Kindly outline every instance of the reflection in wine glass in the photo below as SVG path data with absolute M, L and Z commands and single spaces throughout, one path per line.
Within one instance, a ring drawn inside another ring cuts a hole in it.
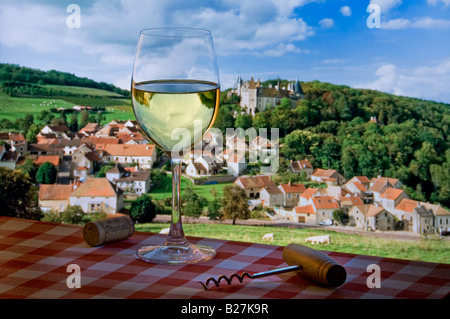
M 160 245 L 141 247 L 136 254 L 137 258 L 153 263 L 181 264 L 194 263 L 210 259 L 215 256 L 215 250 L 209 247 L 194 245 L 186 239 L 182 226 L 180 189 L 181 163 L 183 157 L 213 124 L 218 111 L 220 90 L 218 68 L 211 34 L 208 30 L 187 28 L 155 28 L 141 31 L 136 52 L 132 82 L 132 95 L 133 109 L 138 123 L 149 139 L 169 156 L 172 167 L 172 216 L 169 234 L 164 244 Z

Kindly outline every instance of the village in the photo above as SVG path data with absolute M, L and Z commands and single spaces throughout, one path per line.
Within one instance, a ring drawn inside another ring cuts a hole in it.
M 318 187 L 307 187 L 301 183 L 291 183 L 277 184 L 272 180 L 273 174 L 248 174 L 246 153 L 278 155 L 279 146 L 269 139 L 259 136 L 251 140 L 241 140 L 235 135 L 227 136 L 223 146 L 216 134 L 209 132 L 201 140 L 201 147 L 194 148 L 184 161 L 184 175 L 194 183 L 234 183 L 245 190 L 250 208 L 264 207 L 272 220 L 284 220 L 309 225 L 332 225 L 343 224 L 367 231 L 394 231 L 400 229 L 418 234 L 441 234 L 450 230 L 450 212 L 438 204 L 417 201 L 409 198 L 398 179 L 380 176 L 376 177 L 356 176 L 347 181 L 337 170 L 316 168 L 307 160 L 290 161 L 288 169 L 292 173 L 299 174 Z M 38 167 L 49 161 L 56 167 L 58 174 L 56 184 L 39 184 L 39 206 L 44 213 L 61 212 L 68 206 L 80 206 L 85 213 L 103 212 L 111 216 L 124 211 L 124 198 L 135 198 L 150 191 L 151 185 L 150 171 L 161 158 L 156 149 L 139 130 L 136 121 L 112 121 L 103 126 L 91 122 L 75 133 L 70 133 L 67 127 L 46 125 L 37 136 L 37 143 L 28 143 L 22 134 L 2 133 L 1 139 L 7 143 L 8 147 L 0 146 L 0 166 L 14 169 L 31 158 Z M 101 168 L 109 165 L 103 177 L 95 177 Z

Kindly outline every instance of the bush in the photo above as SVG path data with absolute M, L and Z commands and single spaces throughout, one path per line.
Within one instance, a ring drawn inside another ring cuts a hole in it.
M 150 196 L 143 194 L 131 203 L 130 212 L 130 217 L 137 223 L 147 223 L 152 222 L 156 215 L 156 207 L 152 200 Z

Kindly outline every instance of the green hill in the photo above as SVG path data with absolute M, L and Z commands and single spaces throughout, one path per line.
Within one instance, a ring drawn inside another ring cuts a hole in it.
M 135 118 L 132 111 L 129 91 L 121 89 L 109 84 L 78 77 L 72 74 L 53 70 L 45 71 L 9 64 L 0 64 L 0 130 L 23 130 L 15 122 L 27 115 L 32 115 L 35 120 L 46 112 L 54 113 L 55 117 L 60 117 L 61 109 L 66 109 L 66 113 L 72 113 L 73 106 L 78 105 L 91 107 L 92 117 L 101 110 L 104 122 L 112 119 L 125 120 Z

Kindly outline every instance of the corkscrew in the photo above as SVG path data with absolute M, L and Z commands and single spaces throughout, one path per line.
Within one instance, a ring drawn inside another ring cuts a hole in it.
M 232 285 L 232 281 L 235 277 L 241 284 L 246 277 L 252 279 L 264 277 L 293 271 L 297 271 L 302 275 L 320 284 L 331 287 L 337 287 L 343 284 L 346 279 L 346 269 L 339 264 L 330 257 L 319 251 L 313 249 L 309 247 L 297 244 L 288 244 L 283 250 L 282 259 L 290 266 L 252 274 L 245 272 L 240 274 L 234 273 L 229 276 L 221 275 L 216 279 L 212 277 L 207 278 L 205 282 L 198 281 L 206 291 L 208 288 L 208 283 L 213 282 L 216 287 L 220 286 L 221 281 L 225 281 L 228 285 Z
M 213 282 L 217 288 L 222 280 L 227 282 L 231 286 L 233 278 L 236 278 L 241 284 L 246 277 L 251 279 L 269 276 L 293 271 L 303 268 L 299 265 L 297 266 L 293 266 L 285 267 L 268 271 L 251 274 L 247 272 L 244 272 L 240 274 L 234 273 L 228 277 L 224 275 L 220 275 L 217 279 L 210 277 L 204 283 L 200 281 L 199 282 L 203 287 L 206 291 L 208 288 L 208 283 Z

